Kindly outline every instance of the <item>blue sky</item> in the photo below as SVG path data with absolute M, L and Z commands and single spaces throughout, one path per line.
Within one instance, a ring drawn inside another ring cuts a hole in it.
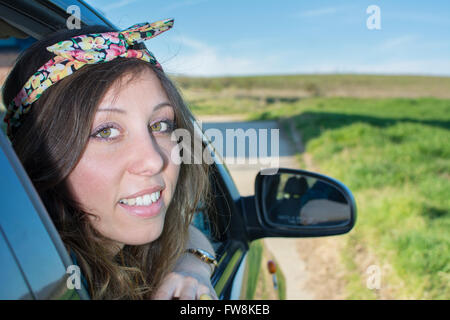
M 351 1 L 328 0 L 318 1 L 286 0 L 282 1 L 250 0 L 177 0 L 173 1 L 153 0 L 88 0 L 87 2 L 104 14 L 120 28 L 125 28 L 139 22 L 151 22 L 166 18 L 175 18 L 175 24 L 173 29 L 147 42 L 149 48 L 169 73 L 200 76 L 283 74 L 310 73 L 350 73 L 450 75 L 450 0 L 422 1 L 391 0 Z M 366 23 L 370 16 L 366 11 L 370 5 L 377 5 L 380 10 L 380 30 L 369 30 Z

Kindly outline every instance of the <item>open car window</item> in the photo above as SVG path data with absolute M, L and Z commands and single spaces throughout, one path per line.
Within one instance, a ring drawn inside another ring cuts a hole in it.
M 25 285 L 29 292 L 25 292 L 18 298 L 27 299 L 51 299 L 55 298 L 64 299 L 73 299 L 88 298 L 87 293 L 83 287 L 78 290 L 70 289 L 67 285 L 67 268 L 73 264 L 65 248 L 61 239 L 35 189 L 5 135 L 0 131 L 0 200 L 2 204 L 0 219 L 0 227 L 4 242 L 2 246 L 0 255 L 11 257 L 9 265 L 3 265 L 2 273 L 14 275 L 17 279 L 19 273 L 22 277 Z M 9 286 L 1 285 L 1 295 L 7 299 L 18 297 L 6 297 L 9 293 Z
M 220 187 L 221 183 L 221 176 L 217 174 L 214 166 L 211 171 L 210 178 L 211 187 L 214 195 L 209 206 L 205 206 L 204 204 L 200 203 L 191 223 L 197 228 L 202 231 L 211 243 L 216 253 L 219 254 L 223 251 L 225 245 L 228 238 L 228 228 L 231 212 L 228 197 L 225 191 Z

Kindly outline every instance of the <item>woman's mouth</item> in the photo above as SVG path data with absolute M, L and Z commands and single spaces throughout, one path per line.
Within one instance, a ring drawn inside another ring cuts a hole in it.
M 157 201 L 160 197 L 160 191 L 157 191 L 150 194 L 147 194 L 133 198 L 123 199 L 120 200 L 119 203 L 124 204 L 130 206 L 148 206 L 153 203 L 157 202 Z
M 147 193 L 133 198 L 124 198 L 119 200 L 119 205 L 127 211 L 131 215 L 140 217 L 144 218 L 148 218 L 153 217 L 158 215 L 163 205 L 163 202 L 161 198 L 162 190 L 151 193 Z

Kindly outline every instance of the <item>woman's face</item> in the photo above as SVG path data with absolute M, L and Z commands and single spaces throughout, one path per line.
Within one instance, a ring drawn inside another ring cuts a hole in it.
M 157 239 L 162 232 L 166 212 L 174 193 L 179 173 L 179 166 L 172 162 L 170 155 L 177 142 L 170 139 L 173 129 L 175 112 L 165 92 L 155 74 L 149 70 L 144 70 L 140 76 L 130 81 L 129 77 L 123 78 L 120 91 L 114 86 L 108 91 L 99 106 L 94 119 L 90 138 L 81 159 L 68 178 L 69 185 L 75 198 L 82 206 L 85 211 L 93 215 L 90 220 L 94 227 L 104 236 L 115 241 L 120 245 L 126 244 L 133 245 L 145 244 Z

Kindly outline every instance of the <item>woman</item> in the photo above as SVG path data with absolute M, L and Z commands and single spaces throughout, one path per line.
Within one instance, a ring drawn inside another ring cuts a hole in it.
M 173 19 L 150 24 L 140 24 L 120 32 L 101 27 L 89 27 L 79 30 L 63 30 L 35 43 L 21 55 L 5 82 L 3 89 L 3 100 L 8 109 L 5 120 L 8 126 L 7 133 L 18 156 L 40 195 L 68 250 L 82 269 L 91 297 L 95 299 L 115 299 L 180 298 L 195 299 L 205 294 L 217 299 L 209 281 L 211 269 L 203 262 L 184 253 L 186 248 L 199 246 L 211 251 L 211 246 L 198 230 L 189 226 L 198 202 L 208 203 L 208 173 L 205 165 L 180 164 L 172 157 L 177 141 L 171 138 L 175 128 L 186 128 L 195 138 L 191 115 L 178 92 L 152 54 L 140 43 L 171 28 Z

